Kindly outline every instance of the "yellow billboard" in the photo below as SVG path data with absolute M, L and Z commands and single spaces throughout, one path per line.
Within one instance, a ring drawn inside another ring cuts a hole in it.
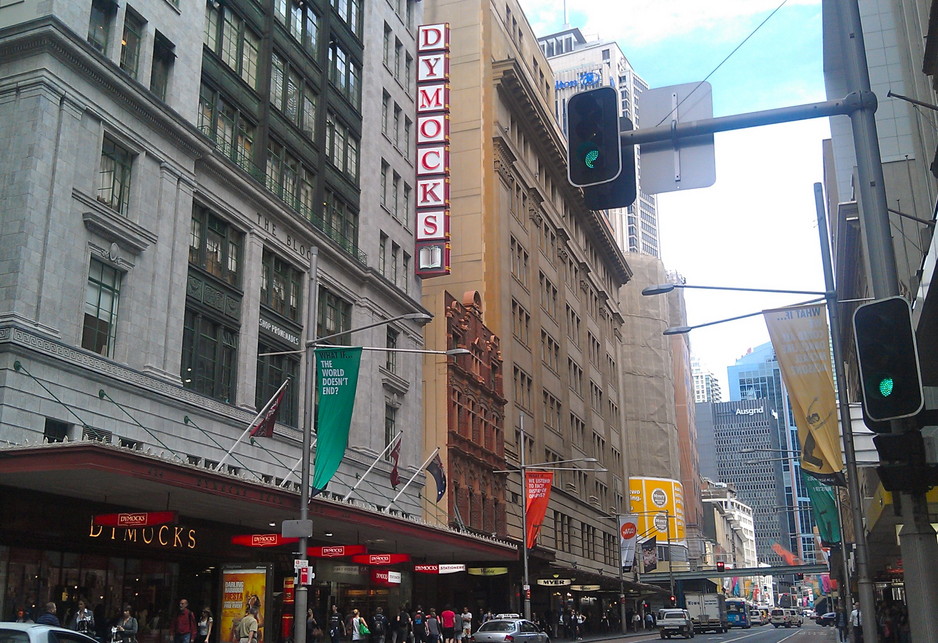
M 629 482 L 629 513 L 637 514 L 638 540 L 643 541 L 656 536 L 658 544 L 666 543 L 670 537 L 672 543 L 684 542 L 686 536 L 683 488 L 681 482 L 671 479 L 647 477 L 630 477 Z

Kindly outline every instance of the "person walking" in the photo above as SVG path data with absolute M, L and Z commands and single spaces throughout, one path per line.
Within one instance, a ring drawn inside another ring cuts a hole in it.
M 850 623 L 853 634 L 854 643 L 863 643 L 863 621 L 859 603 L 858 602 L 854 604 L 854 608 L 850 615 Z
M 346 634 L 345 624 L 341 614 L 338 609 L 337 605 L 333 604 L 331 608 L 329 619 L 329 632 L 331 643 L 339 643 L 340 641 Z
M 373 643 L 385 643 L 388 629 L 388 620 L 383 611 L 383 607 L 376 607 L 376 612 L 372 620 L 372 639 Z
M 430 612 L 426 619 L 426 643 L 440 643 L 442 631 L 441 622 L 436 613 L 435 609 L 431 608 Z
M 54 602 L 48 602 L 45 606 L 45 612 L 36 619 L 36 624 L 42 624 L 56 626 L 60 626 L 60 622 L 56 615 L 57 607 Z
M 208 643 L 210 639 L 213 627 L 214 620 L 210 608 L 204 607 L 198 620 L 197 625 L 196 643 Z
M 239 643 L 257 643 L 258 625 L 256 608 L 248 606 L 245 611 L 245 614 L 240 621 L 237 628 L 238 639 Z
M 407 643 L 408 635 L 411 630 L 411 617 L 403 604 L 399 609 L 398 613 L 394 620 L 393 634 L 391 643 Z
M 367 640 L 370 631 L 366 624 L 364 617 L 360 613 L 358 609 L 353 609 L 350 623 L 351 637 L 352 641 L 358 641 Z
M 464 641 L 468 641 L 472 633 L 472 629 L 473 615 L 467 606 L 464 607 L 461 615 L 462 621 L 462 629 Z
M 846 643 L 847 639 L 847 616 L 843 608 L 841 607 L 837 609 L 836 616 L 836 626 L 838 630 L 839 638 L 839 643 Z
M 171 632 L 173 639 L 173 643 L 192 643 L 197 633 L 197 627 L 195 615 L 188 608 L 189 603 L 187 599 L 181 598 L 178 605 L 178 613 L 171 622 Z
M 132 607 L 126 603 L 123 607 L 122 613 L 115 627 L 115 638 L 122 643 L 135 643 L 137 633 L 139 628 L 137 619 L 132 614 Z
M 448 604 L 438 618 L 442 627 L 442 631 L 443 643 L 455 643 L 455 636 L 456 614 Z
M 422 610 L 419 607 L 414 614 L 412 621 L 412 628 L 414 643 L 424 643 L 427 635 L 426 618 Z

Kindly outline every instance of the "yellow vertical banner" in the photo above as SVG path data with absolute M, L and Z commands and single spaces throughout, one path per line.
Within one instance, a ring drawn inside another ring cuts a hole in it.
M 843 463 L 839 440 L 837 407 L 835 396 L 830 347 L 830 336 L 825 305 L 820 303 L 764 311 L 764 317 L 788 394 L 798 434 L 801 452 L 801 467 L 804 472 L 827 484 L 843 485 Z

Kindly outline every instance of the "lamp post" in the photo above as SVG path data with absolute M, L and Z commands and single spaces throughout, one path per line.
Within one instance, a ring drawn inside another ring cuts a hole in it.
M 293 527 L 299 539 L 298 548 L 298 560 L 305 560 L 307 556 L 308 540 L 312 535 L 312 522 L 309 518 L 311 450 L 312 434 L 314 427 L 315 397 L 315 376 L 316 372 L 315 351 L 316 346 L 331 339 L 355 332 L 403 320 L 429 321 L 432 317 L 426 313 L 414 312 L 401 315 L 323 337 L 316 337 L 316 328 L 318 320 L 318 247 L 313 246 L 310 250 L 309 281 L 307 315 L 307 340 L 303 349 L 299 351 L 288 351 L 274 354 L 303 353 L 305 357 L 305 385 L 302 445 L 299 519 Z M 306 616 L 308 601 L 308 591 L 305 585 L 297 583 L 294 590 L 294 643 L 306 643 Z
M 527 464 L 525 460 L 525 444 L 524 415 L 520 417 L 520 446 L 519 450 L 520 462 L 517 469 L 497 470 L 492 472 L 498 474 L 505 474 L 520 471 L 522 475 L 521 485 L 522 491 L 522 548 L 523 570 L 522 586 L 523 596 L 523 611 L 525 619 L 531 620 L 531 606 L 529 574 L 529 562 L 527 542 L 527 502 L 528 498 L 527 479 L 527 470 L 532 469 L 556 471 L 605 472 L 609 470 L 605 468 L 584 469 L 577 467 L 558 467 L 557 464 L 590 463 L 596 463 L 600 461 L 596 458 L 590 457 L 576 458 L 543 463 Z

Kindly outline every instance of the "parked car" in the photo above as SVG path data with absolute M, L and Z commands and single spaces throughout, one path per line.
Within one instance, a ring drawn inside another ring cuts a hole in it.
M 551 643 L 548 634 L 544 632 L 533 622 L 520 618 L 497 618 L 483 623 L 470 637 L 470 643 Z
M 657 625 L 660 631 L 660 637 L 663 639 L 677 635 L 681 635 L 687 638 L 694 638 L 695 634 L 693 622 L 687 610 L 681 609 L 661 609 L 658 614 Z
M 836 612 L 828 612 L 816 617 L 815 620 L 816 623 L 822 626 L 832 626 L 836 625 L 837 617 Z
M 96 639 L 66 628 L 31 623 L 0 622 L 0 642 L 5 643 L 99 643 Z

